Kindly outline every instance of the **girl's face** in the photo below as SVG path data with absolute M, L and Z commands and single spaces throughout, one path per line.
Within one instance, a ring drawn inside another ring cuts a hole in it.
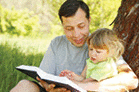
M 97 49 L 93 48 L 90 44 L 89 46 L 89 54 L 90 60 L 91 60 L 95 63 L 96 63 L 106 60 L 109 55 L 108 52 L 108 50 L 104 49 Z

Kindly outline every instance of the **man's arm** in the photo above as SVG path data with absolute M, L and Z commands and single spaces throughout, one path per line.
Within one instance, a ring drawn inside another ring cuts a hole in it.
M 118 89 L 121 90 L 126 89 L 124 90 L 128 89 L 128 90 L 137 88 L 138 84 L 138 80 L 136 75 L 134 73 L 129 67 L 127 64 L 121 65 L 121 68 L 122 66 L 121 70 L 118 75 L 115 76 L 111 78 L 103 80 L 103 81 L 98 82 L 96 81 L 84 83 L 85 82 L 74 82 L 81 87 L 86 90 L 93 91 L 100 91 L 104 90 L 102 91 L 106 90 L 109 91 L 107 90 L 112 91 L 112 90 L 114 91 Z M 123 66 L 125 67 L 122 67 Z
M 122 64 L 124 65 L 121 65 L 117 68 L 119 68 L 118 71 L 119 69 L 119 74 L 115 76 L 112 78 L 105 80 L 101 81 L 100 84 L 101 86 L 105 85 L 103 86 L 114 86 L 119 85 L 124 86 L 128 89 L 130 90 L 133 89 L 137 88 L 138 84 L 138 78 L 137 77 L 131 69 L 127 64 Z
M 55 53 L 56 50 L 55 49 L 57 45 L 56 46 L 56 42 L 58 42 L 56 38 L 52 40 L 43 58 L 43 60 L 42 60 L 40 65 L 39 68 L 48 73 L 55 75 L 56 69 L 55 70 L 56 64 L 55 66 L 56 62 L 55 64 L 56 61 L 55 56 L 56 58 Z M 49 84 L 42 80 L 37 77 L 37 79 L 40 83 L 41 86 L 47 90 L 45 91 L 52 92 L 71 92 L 65 88 L 53 88 L 56 86 L 53 84 Z
M 83 70 L 81 74 L 81 76 L 86 77 L 87 65 L 86 65 Z
M 56 71 L 55 66 L 56 66 L 55 63 L 55 59 L 56 61 L 55 57 L 54 46 L 54 40 L 52 40 L 43 58 L 40 64 L 39 68 L 48 73 L 55 75 L 55 69 Z

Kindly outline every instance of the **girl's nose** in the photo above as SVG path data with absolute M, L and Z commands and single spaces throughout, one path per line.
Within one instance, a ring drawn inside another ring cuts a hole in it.
M 96 56 L 96 51 L 92 51 L 91 55 L 94 57 Z

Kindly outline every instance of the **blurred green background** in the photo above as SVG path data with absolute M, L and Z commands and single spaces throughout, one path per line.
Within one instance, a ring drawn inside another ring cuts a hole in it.
M 15 67 L 24 64 L 28 65 L 39 66 L 44 54 L 46 51 L 49 44 L 54 37 L 64 34 L 58 14 L 58 10 L 60 6 L 65 0 L 0 0 L 0 83 L 0 92 L 9 92 L 11 88 L 13 88 L 21 79 L 25 79 L 34 80 L 16 70 Z M 117 14 L 118 9 L 121 3 L 121 0 L 82 0 L 87 3 L 90 9 L 91 17 L 90 33 L 91 32 L 92 32 L 99 28 L 103 27 L 112 29 L 113 25 L 109 27 L 109 25 L 115 18 Z

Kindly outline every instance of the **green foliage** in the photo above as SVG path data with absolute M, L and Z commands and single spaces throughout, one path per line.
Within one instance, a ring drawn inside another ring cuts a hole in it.
M 103 28 L 103 27 L 112 29 L 113 26 L 109 26 L 115 18 L 117 14 L 117 12 L 121 2 L 121 0 L 83 0 L 86 2 L 90 9 L 91 20 L 90 27 L 90 32 L 92 32 L 99 28 Z
M 49 36 L 55 37 L 59 35 L 63 35 L 64 33 L 63 28 L 61 24 L 61 22 L 58 15 L 58 11 L 61 5 L 64 1 L 62 0 L 56 0 L 55 2 L 52 0 L 45 0 L 49 5 L 50 9 L 49 7 L 49 10 L 48 10 L 51 15 L 52 19 L 51 17 L 52 21 L 49 22 L 50 25 Z
M 40 54 L 35 54 L 31 53 L 28 55 L 26 55 L 18 50 L 21 48 L 17 48 L 15 43 L 13 49 L 9 44 L 7 41 L 5 44 L 3 42 L 0 46 L 0 71 L 1 69 L 0 76 L 0 81 L 2 82 L 0 86 L 0 92 L 9 92 L 11 88 L 15 86 L 19 81 L 20 80 L 25 79 L 29 79 L 29 77 L 22 73 L 19 72 L 14 68 L 22 64 L 31 65 L 38 66 L 43 56 L 43 54 L 39 53 Z
M 39 66 L 42 59 L 45 53 L 50 42 L 50 40 L 48 39 L 33 39 L 26 37 L 20 37 L 5 35 L 0 35 L 0 83 L 0 92 L 9 92 L 20 80 L 24 79 L 33 80 L 33 81 L 35 80 L 22 73 L 16 70 L 15 67 L 16 67 L 23 64 L 27 65 L 38 66 Z
M 14 7 L 10 10 L 3 8 L 0 4 L 0 32 L 3 33 L 15 34 L 19 36 L 20 35 L 26 36 L 32 33 L 32 31 L 36 31 L 40 29 L 39 28 L 40 26 L 38 21 L 39 21 L 38 15 L 37 17 L 35 14 L 35 17 L 33 12 L 30 12 L 26 9 L 22 10 L 18 11 L 20 10 L 15 10 Z
M 22 35 L 29 35 L 30 37 L 30 34 L 37 37 L 39 32 L 40 33 L 43 29 L 46 35 L 47 33 L 48 35 L 46 36 L 53 36 L 53 37 L 64 34 L 63 29 L 61 25 L 61 22 L 58 15 L 58 11 L 61 5 L 65 0 L 42 0 L 42 7 L 40 3 L 40 8 L 41 6 L 43 12 L 39 12 L 35 11 L 35 14 L 27 10 L 16 10 L 13 8 L 10 10 L 8 10 L 4 8 L 0 5 L 0 32 L 3 33 L 7 32 L 11 34 Z M 90 32 L 92 32 L 99 28 L 105 27 L 108 28 L 112 29 L 113 26 L 109 26 L 109 25 L 115 18 L 117 14 L 117 11 L 120 5 L 121 1 L 122 0 L 84 0 L 82 1 L 86 2 L 90 9 L 91 20 L 90 27 Z M 39 22 L 38 24 L 39 18 L 41 19 L 42 17 L 43 23 L 45 22 L 45 18 L 40 16 L 41 14 L 38 13 L 42 13 L 43 16 L 47 16 L 50 20 L 46 20 L 46 26 L 45 28 L 43 24 L 41 28 L 40 26 Z M 33 16 L 36 14 L 39 14 L 39 17 L 37 16 Z M 47 8 L 46 7 L 46 6 L 50 8 L 49 9 Z M 43 28 L 44 28 L 46 29 L 44 30 Z M 36 31 L 37 30 L 39 31 Z
M 53 20 L 55 21 L 50 22 L 49 21 L 50 25 L 51 28 L 49 33 L 48 36 L 54 37 L 64 34 L 63 28 L 62 25 L 57 23 L 58 20 Z

